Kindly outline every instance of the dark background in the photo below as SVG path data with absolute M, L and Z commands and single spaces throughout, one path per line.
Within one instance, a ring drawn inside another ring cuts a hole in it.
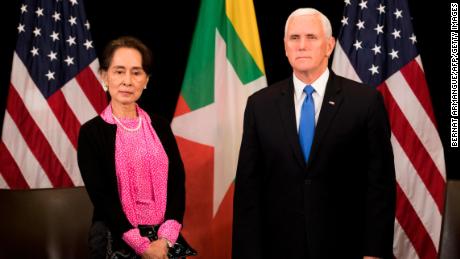
M 104 45 L 110 40 L 122 35 L 130 35 L 138 37 L 150 47 L 154 54 L 154 72 L 141 99 L 140 104 L 144 109 L 158 113 L 168 119 L 172 119 L 187 63 L 188 55 L 198 13 L 200 1 L 196 0 L 178 1 L 135 1 L 85 0 L 86 16 L 90 22 L 93 42 L 99 55 Z M 438 125 L 438 129 L 444 146 L 448 178 L 460 180 L 460 173 L 455 156 L 458 160 L 458 149 L 450 148 L 450 30 L 450 3 L 442 1 L 424 3 L 414 0 L 410 0 L 409 3 L 419 51 L 421 55 Z M 284 53 L 283 39 L 285 20 L 294 9 L 307 6 L 316 8 L 329 17 L 332 23 L 334 36 L 338 36 L 343 9 L 343 0 L 294 0 L 272 1 L 254 0 L 268 84 L 272 83 L 287 77 L 292 73 Z M 0 123 L 3 119 L 11 69 L 12 57 L 15 46 L 21 1 L 17 0 L 2 1 L 0 20 Z

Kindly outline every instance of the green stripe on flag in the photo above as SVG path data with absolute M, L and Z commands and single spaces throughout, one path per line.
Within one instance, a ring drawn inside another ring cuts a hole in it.
M 239 37 L 235 29 L 228 18 L 226 16 L 224 30 L 218 30 L 226 32 L 222 34 L 222 38 L 223 37 L 227 45 L 232 47 L 227 47 L 227 57 L 238 75 L 241 81 L 245 84 L 257 79 L 263 75 L 263 72 L 259 68 Z
M 215 33 L 217 25 L 225 14 L 224 4 L 224 0 L 203 0 L 200 7 L 196 30 L 195 30 L 190 53 L 182 87 L 181 94 L 189 107 L 192 111 L 210 104 L 214 101 L 214 66 L 215 44 Z

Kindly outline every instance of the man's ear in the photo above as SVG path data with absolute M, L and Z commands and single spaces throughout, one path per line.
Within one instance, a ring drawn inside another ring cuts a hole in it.
M 285 37 L 283 40 L 285 52 L 285 56 L 288 57 L 287 48 L 287 41 Z
M 334 37 L 332 36 L 330 37 L 329 38 L 327 44 L 327 56 L 329 57 L 334 49 L 335 45 L 336 42 Z

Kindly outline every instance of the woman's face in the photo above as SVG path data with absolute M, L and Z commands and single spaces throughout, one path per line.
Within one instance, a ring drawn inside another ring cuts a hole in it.
M 148 81 L 148 76 L 142 66 L 142 57 L 140 52 L 133 48 L 122 47 L 117 49 L 114 53 L 109 67 L 107 71 L 103 72 L 102 77 L 107 87 L 113 103 L 123 105 L 132 105 L 141 97 L 142 92 Z

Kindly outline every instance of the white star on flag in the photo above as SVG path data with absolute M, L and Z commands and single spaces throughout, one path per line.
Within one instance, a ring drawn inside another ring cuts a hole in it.
M 71 36 L 70 35 L 66 41 L 67 43 L 68 41 L 69 46 L 75 45 L 76 44 L 75 40 L 76 38 Z
M 363 48 L 361 47 L 362 41 L 360 41 L 356 40 L 356 42 L 352 45 L 355 46 L 356 50 Z
M 392 60 L 396 58 L 399 58 L 398 53 L 400 51 L 395 51 L 393 48 L 392 51 L 388 54 L 391 56 Z
M 373 63 L 370 69 L 369 67 L 369 71 L 371 71 L 372 75 L 380 73 L 378 71 L 378 66 L 375 66 Z
M 58 33 L 54 31 L 53 32 L 50 36 L 52 38 L 53 42 L 57 40 L 59 40 L 59 33 Z
M 383 27 L 385 26 L 381 25 L 377 25 L 377 27 L 373 29 L 377 32 L 377 35 L 381 33 L 383 34 Z
M 395 30 L 391 33 L 394 37 L 394 39 L 401 38 L 400 33 L 402 31 L 394 29 Z
M 41 29 L 37 27 L 36 27 L 33 32 L 33 33 L 35 36 L 36 37 L 41 36 Z
M 67 21 L 69 22 L 71 26 L 76 25 L 76 17 L 70 16 L 69 20 Z
M 32 57 L 33 56 L 39 55 L 39 49 L 35 47 L 33 47 L 33 48 L 30 52 L 32 53 Z
M 21 12 L 22 14 L 27 12 L 27 5 L 23 4 L 20 9 L 21 9 Z
M 50 61 L 57 60 L 57 52 L 54 52 L 52 51 L 47 55 L 50 59 Z
M 38 7 L 35 13 L 37 14 L 37 17 L 43 16 L 43 13 L 44 9 L 39 7 Z
M 61 20 L 60 16 L 61 14 L 56 11 L 55 11 L 53 15 L 52 16 L 55 22 L 59 21 L 60 20 Z
M 87 49 L 93 48 L 92 43 L 92 41 L 86 40 L 84 44 L 83 44 L 86 48 Z
M 68 66 L 69 66 L 74 64 L 74 58 L 73 58 L 69 56 L 68 55 L 64 61 L 65 62 L 66 62 Z
M 358 23 L 356 25 L 358 28 L 358 30 L 364 29 L 365 28 L 364 23 L 366 22 L 359 20 L 358 19 Z
M 376 43 L 373 49 L 372 47 L 373 52 L 374 50 L 374 55 L 378 55 L 376 54 L 381 53 L 381 46 L 378 46 Z
M 49 79 L 47 80 L 55 79 L 54 76 L 55 73 L 49 70 L 48 69 L 48 74 L 47 72 L 46 77 Z
M 362 0 L 359 4 L 359 5 L 361 9 L 362 10 L 366 8 L 367 8 L 367 1 Z
M 23 24 L 19 24 L 17 28 L 18 32 L 18 33 L 25 32 L 25 28 L 24 30 L 25 25 Z
M 394 14 L 396 17 L 396 19 L 404 17 L 402 15 L 402 10 L 395 9 L 397 10 L 394 12 Z

